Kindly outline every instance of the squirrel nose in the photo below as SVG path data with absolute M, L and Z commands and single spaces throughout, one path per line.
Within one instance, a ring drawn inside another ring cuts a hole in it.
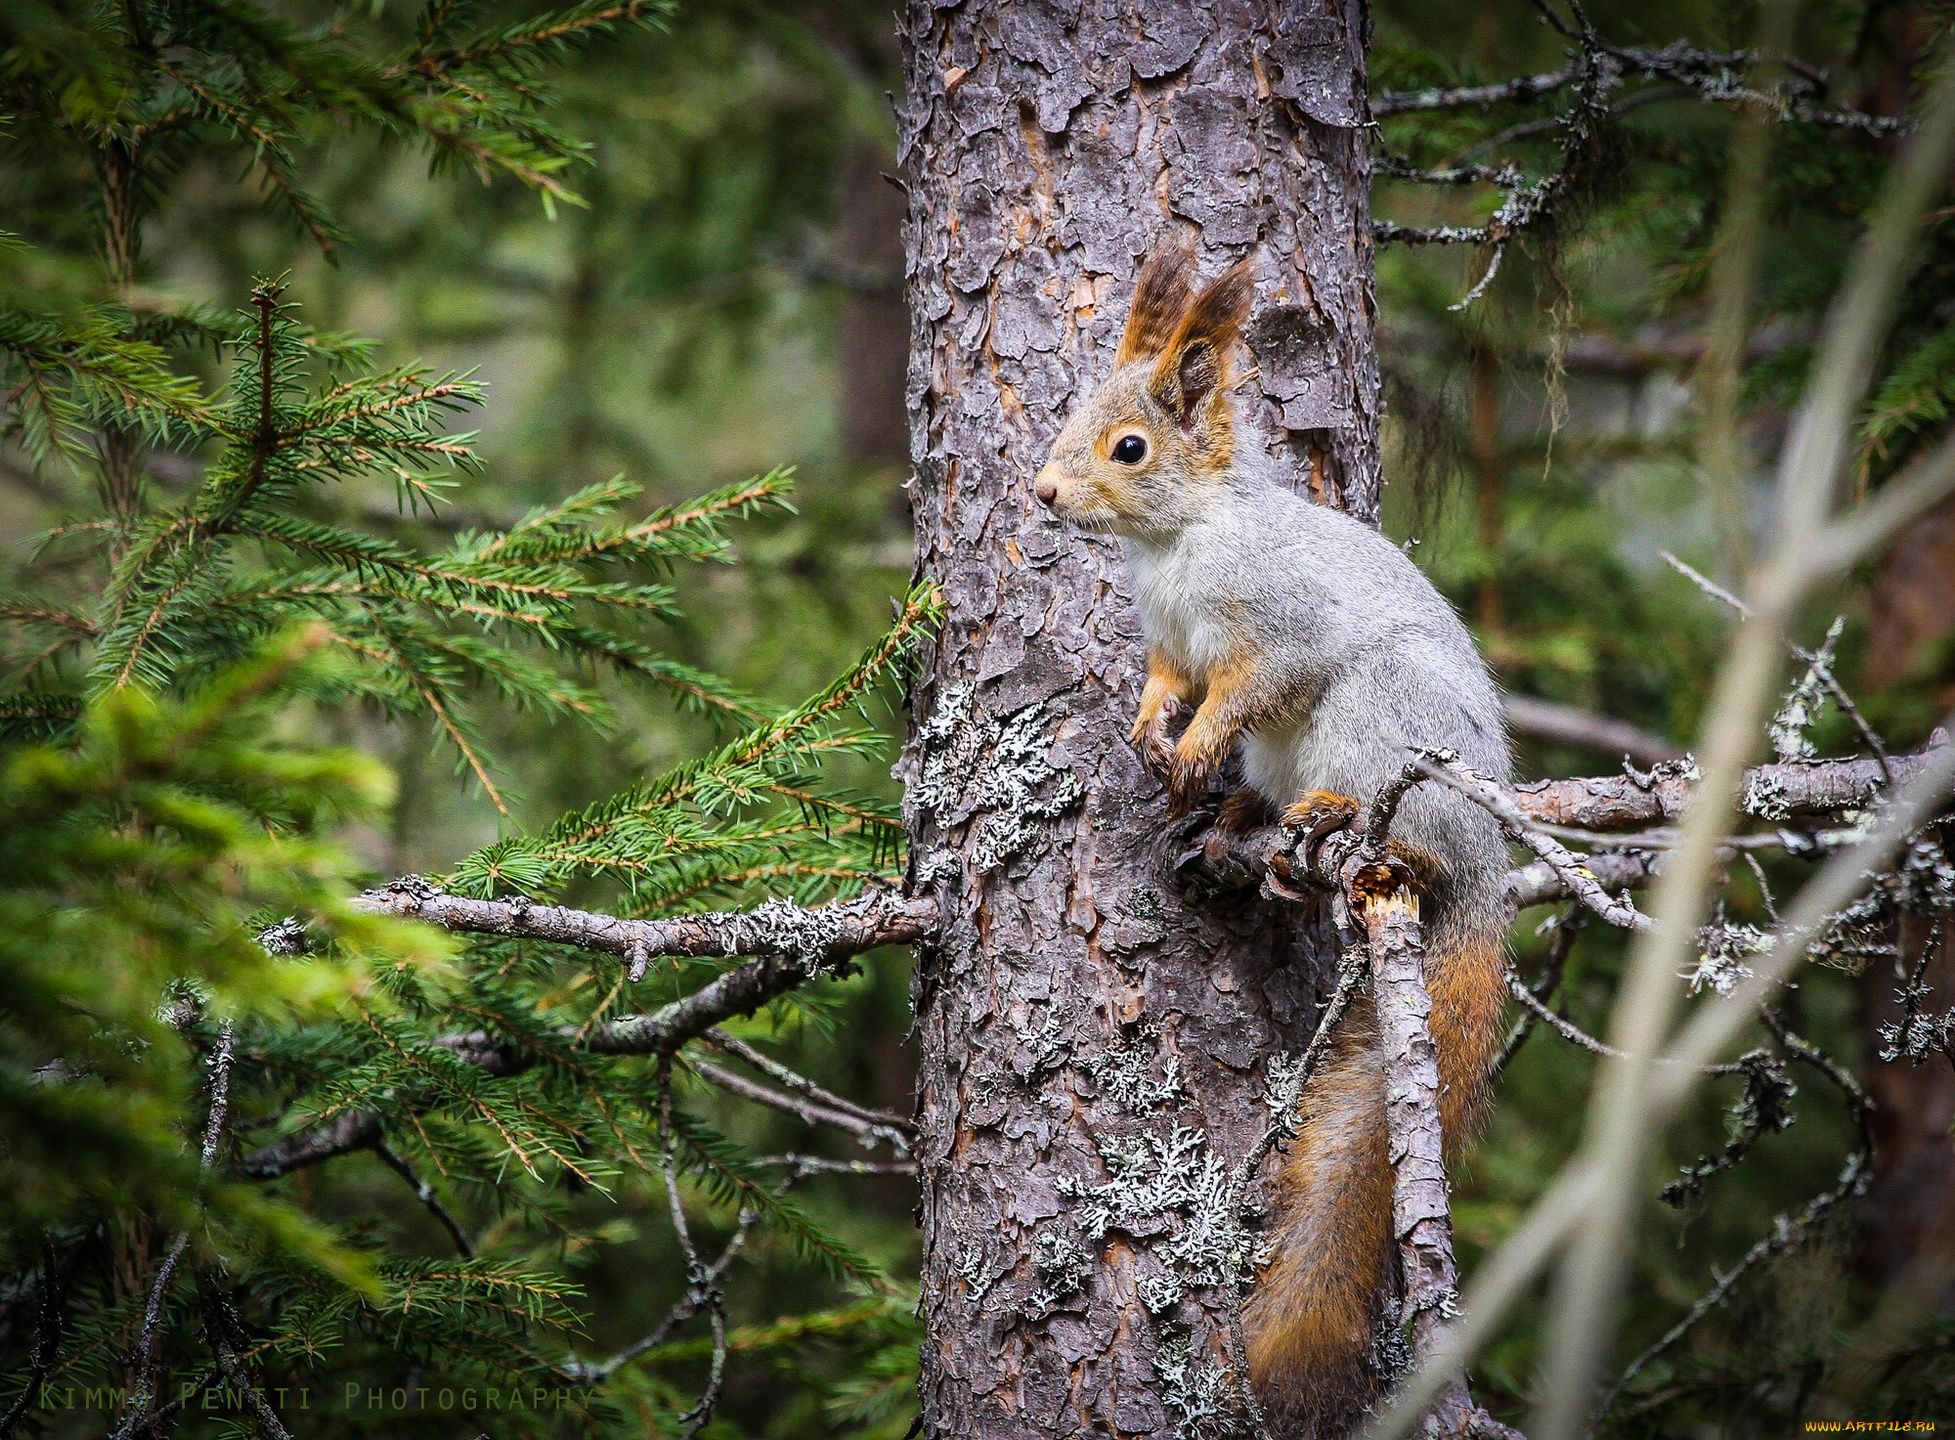
M 1040 502 L 1049 506 L 1055 502 L 1059 487 L 1052 468 L 1049 464 L 1041 473 L 1035 482 L 1034 491 Z

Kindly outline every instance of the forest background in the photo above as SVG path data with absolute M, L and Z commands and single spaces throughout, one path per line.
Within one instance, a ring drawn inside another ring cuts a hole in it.
M 139 292 L 235 312 L 259 278 L 281 276 L 306 325 L 371 337 L 383 362 L 475 371 L 487 398 L 460 417 L 482 462 L 428 516 L 383 475 L 347 481 L 319 502 L 364 530 L 434 547 L 623 474 L 657 507 L 792 465 L 794 507 L 732 523 L 733 564 L 677 567 L 664 653 L 783 706 L 820 690 L 883 632 L 910 582 L 901 217 L 887 92 L 901 83 L 885 8 L 695 4 L 601 37 L 553 72 L 554 123 L 591 147 L 562 177 L 583 202 L 547 204 L 516 179 L 430 171 L 424 151 L 322 126 L 296 147 L 298 179 L 344 227 L 331 253 L 264 204 L 242 156 L 199 157 L 173 174 L 144 229 Z M 1696 364 L 1732 123 L 1726 110 L 1674 93 L 1624 115 L 1616 170 L 1552 241 L 1516 253 L 1473 305 L 1455 308 L 1485 262 L 1469 248 L 1381 248 L 1378 295 L 1388 400 L 1386 525 L 1462 610 L 1509 690 L 1629 721 L 1669 747 L 1689 741 L 1729 617 L 1661 560 L 1663 550 L 1728 579 L 1747 548 L 1747 523 L 1720 510 L 1702 481 Z M 1799 999 L 1806 1029 L 1893 1101 L 1874 1194 L 1797 1253 L 1746 1282 L 1640 1398 L 1631 1427 L 1717 1423 L 1727 1433 L 1772 1432 L 1803 1407 L 1815 1365 L 1942 1221 L 1955 1174 L 1946 1136 L 1955 1101 L 1940 1073 L 1875 1059 L 1890 988 L 1815 971 Z M 737 1338 L 711 1434 L 903 1436 L 915 1414 L 902 1286 L 915 1281 L 914 1190 L 901 1174 L 814 1176 L 796 1192 L 811 1218 L 894 1281 L 896 1302 L 876 1301 L 784 1239 L 757 1238 L 728 1277 L 728 1321 Z M 655 689 L 602 680 L 617 719 L 600 737 L 548 711 L 483 707 L 478 719 L 507 815 L 425 721 L 324 704 L 286 717 L 295 744 L 352 747 L 399 778 L 389 809 L 339 834 L 367 880 L 435 872 L 710 750 L 726 724 Z M 1821 311 L 1891 153 L 1892 141 L 1784 126 L 1776 139 L 1746 384 L 1746 461 L 1761 489 Z M 1838 596 L 1840 672 L 1895 749 L 1917 744 L 1955 696 L 1955 515 L 1944 506 Z M 1658 1334 L 1783 1208 L 1831 1183 L 1851 1119 L 1818 1099 L 1704 1199 L 1644 1233 L 1626 1347 Z M 1538 1041 L 1504 1075 L 1493 1125 L 1454 1179 L 1463 1268 L 1500 1236 L 1574 1147 L 1590 1057 Z M 771 1052 L 835 1092 L 904 1115 L 911 1105 L 907 955 L 887 948 L 819 1011 L 790 1013 L 768 1034 Z M 1527 5 L 1381 4 L 1376 7 L 1373 91 L 1496 79 L 1559 65 L 1565 44 Z M 584 1353 L 609 1353 L 649 1330 L 684 1287 L 677 1249 L 638 1197 L 575 1244 L 532 1253 L 582 1320 Z M 17 145 L 0 164 L 0 222 L 35 249 L 6 263 L 10 297 L 105 294 L 89 179 Z M 1805 7 L 1797 51 L 1832 72 L 1836 91 L 1876 116 L 1903 114 L 1941 12 L 1877 4 Z M 1955 287 L 1943 256 L 1921 275 L 1863 435 L 1862 477 L 1877 485 L 1948 412 L 1945 326 Z M 438 1251 L 441 1232 L 397 1176 L 362 1159 L 301 1179 L 308 1213 Z M 61 582 L 33 562 L 31 539 L 89 504 L 87 478 L 0 449 L 0 531 L 27 587 Z M 1711 3 L 1592 6 L 1595 24 L 1621 44 L 1742 44 L 1751 10 Z M 699 1103 L 749 1153 L 860 1154 L 783 1116 L 722 1095 Z M 1499 1413 L 1523 1406 L 1537 1345 L 1524 1315 L 1476 1373 L 1476 1392 Z M 1473 149 L 1514 118 L 1492 111 L 1382 133 L 1425 163 Z M 1484 215 L 1487 196 L 1379 182 L 1376 211 L 1423 225 Z M 1599 1024 L 1620 954 L 1605 936 L 1587 945 L 1564 991 L 1573 1018 Z M 1618 757 L 1522 735 L 1524 776 L 1607 770 Z M 1896 1391 L 1926 1414 L 1955 1384 L 1932 1341 Z M 1671 1136 L 1671 1167 L 1718 1146 L 1724 1119 L 1711 1099 Z M 699 1388 L 707 1350 L 693 1342 L 654 1355 L 678 1393 Z M 895 799 L 885 759 L 843 759 L 836 782 Z M 338 1415 L 365 1433 L 447 1433 L 425 1414 Z M 197 462 L 157 450 L 148 469 L 165 497 L 196 481 Z M 416 15 L 379 2 L 352 22 L 407 41 Z M 1852 748 L 1851 722 L 1832 712 L 1812 732 L 1824 754 Z M 208 349 L 185 362 L 213 382 L 222 366 Z M 473 17 L 485 27 L 529 12 L 503 4 Z M 9 1340 L 24 1356 L 32 1317 L 14 1316 Z M 78 1434 L 79 1416 L 41 1415 L 33 1423 Z

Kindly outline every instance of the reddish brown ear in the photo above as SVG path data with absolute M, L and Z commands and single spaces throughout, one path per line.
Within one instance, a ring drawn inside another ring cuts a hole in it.
M 1115 359 L 1116 368 L 1137 360 L 1150 359 L 1162 353 L 1175 333 L 1192 299 L 1193 245 L 1185 238 L 1169 239 L 1155 247 L 1144 264 L 1137 283 L 1130 313 Z
M 1229 384 L 1229 355 L 1241 334 L 1254 298 L 1252 264 L 1245 260 L 1217 277 L 1193 300 L 1159 357 L 1149 384 L 1149 392 L 1187 428 L 1197 412 Z

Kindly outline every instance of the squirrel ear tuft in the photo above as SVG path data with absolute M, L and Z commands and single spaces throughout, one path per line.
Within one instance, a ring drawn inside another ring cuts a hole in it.
M 1254 296 L 1252 263 L 1244 260 L 1212 281 L 1191 303 L 1158 360 L 1149 385 L 1150 393 L 1175 415 L 1183 428 L 1190 426 L 1197 410 L 1230 384 L 1229 357 L 1247 319 Z
M 1193 298 L 1194 249 L 1187 238 L 1172 238 L 1157 245 L 1150 253 L 1140 273 L 1127 322 L 1115 359 L 1116 368 L 1137 360 L 1152 359 L 1163 352 L 1172 339 Z

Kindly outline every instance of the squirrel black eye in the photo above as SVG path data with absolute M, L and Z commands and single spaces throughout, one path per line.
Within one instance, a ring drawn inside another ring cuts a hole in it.
M 1126 465 L 1134 465 L 1139 463 L 1145 458 L 1147 451 L 1146 441 L 1139 436 L 1130 434 L 1120 438 L 1111 449 L 1111 458 L 1117 462 Z

